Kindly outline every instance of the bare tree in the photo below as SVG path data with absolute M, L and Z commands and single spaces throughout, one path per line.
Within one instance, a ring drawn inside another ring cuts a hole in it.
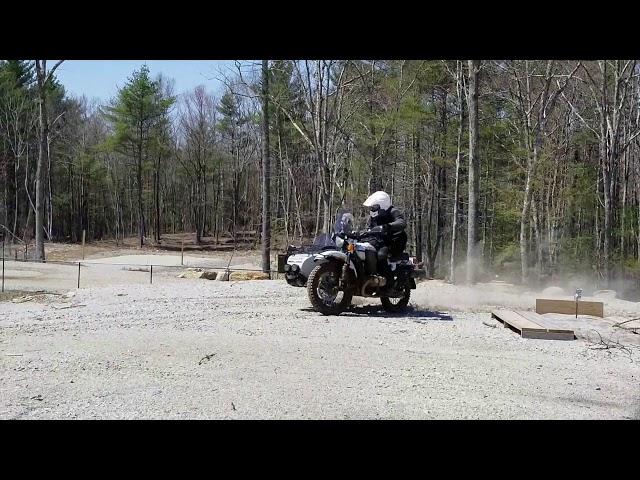
M 468 204 L 467 253 L 467 262 L 466 277 L 467 283 L 474 283 L 476 279 L 476 265 L 478 261 L 477 243 L 478 239 L 479 195 L 479 186 L 480 164 L 478 152 L 479 125 L 478 116 L 478 99 L 480 64 L 480 60 L 468 60 L 469 74 L 468 94 L 469 122 L 469 147 L 468 170 Z
M 13 158 L 14 167 L 13 178 L 14 199 L 13 214 L 14 214 L 11 233 L 16 234 L 18 228 L 19 206 L 19 188 L 18 183 L 21 161 L 26 154 L 29 146 L 29 137 L 31 133 L 35 128 L 37 121 L 37 117 L 28 98 L 23 95 L 18 96 L 10 96 L 6 98 L 1 107 L 0 114 L 0 128 L 9 150 Z
M 262 154 L 263 164 L 262 203 L 262 268 L 263 272 L 270 272 L 270 254 L 271 232 L 271 211 L 270 206 L 271 200 L 270 195 L 271 191 L 270 180 L 270 161 L 269 138 L 269 71 L 268 60 L 262 60 L 262 86 L 263 116 L 262 120 L 263 136 L 262 142 L 263 150 Z
M 510 87 L 511 100 L 518 114 L 518 124 L 517 129 L 521 136 L 526 158 L 522 166 L 526 174 L 523 200 L 521 210 L 519 244 L 520 242 L 521 279 L 523 283 L 527 281 L 529 267 L 527 233 L 532 206 L 534 210 L 534 225 L 537 237 L 541 236 L 536 223 L 537 213 L 533 192 L 533 184 L 543 147 L 544 141 L 548 133 L 549 122 L 556 107 L 558 97 L 565 89 L 578 68 L 577 64 L 570 73 L 562 75 L 557 72 L 557 65 L 555 61 L 534 62 L 526 60 L 522 62 L 514 61 L 504 65 L 509 70 L 512 80 Z M 561 84 L 559 78 L 564 78 Z M 536 243 L 541 246 L 541 240 Z
M 34 259 L 44 261 L 45 259 L 44 242 L 44 173 L 45 165 L 49 165 L 49 122 L 47 106 L 47 89 L 50 79 L 57 68 L 62 64 L 64 60 L 59 61 L 47 72 L 46 60 L 35 60 L 39 106 L 39 152 L 36 173 L 36 191 L 35 214 L 35 236 L 36 246 L 34 254 Z
M 184 144 L 178 157 L 188 177 L 192 179 L 192 187 L 194 191 L 193 213 L 196 230 L 196 244 L 200 243 L 204 234 L 206 218 L 206 187 L 208 166 L 211 162 L 214 154 L 214 131 L 216 119 L 215 100 L 208 94 L 203 86 L 198 86 L 190 93 L 184 96 L 183 105 L 183 110 L 180 116 L 180 122 Z
M 455 267 L 456 245 L 458 221 L 459 176 L 461 161 L 461 154 L 464 124 L 464 91 L 465 87 L 464 82 L 463 65 L 462 61 L 456 61 L 456 89 L 458 100 L 458 121 L 459 123 L 458 127 L 457 148 L 455 168 L 455 180 L 453 200 L 453 205 L 451 246 L 450 265 L 449 272 L 450 280 L 453 284 L 455 281 Z
M 640 133 L 640 125 L 629 126 L 625 129 L 625 120 L 630 114 L 629 110 L 638 111 L 638 98 L 633 96 L 633 81 L 638 79 L 637 60 L 618 61 L 600 60 L 597 64 L 597 71 L 581 63 L 582 69 L 586 76 L 585 82 L 589 88 L 598 116 L 597 128 L 589 124 L 581 114 L 572 106 L 579 119 L 595 134 L 599 142 L 600 165 L 603 184 L 604 212 L 604 277 L 607 284 L 611 279 L 611 248 L 613 224 L 613 203 L 615 175 L 619 160 Z

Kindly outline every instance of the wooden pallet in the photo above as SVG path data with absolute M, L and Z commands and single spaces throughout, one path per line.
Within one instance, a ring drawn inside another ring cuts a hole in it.
M 572 300 L 538 299 L 536 299 L 536 313 L 541 314 L 550 313 L 554 313 L 572 315 L 576 315 L 576 302 Z M 587 315 L 600 317 L 604 317 L 603 302 L 579 301 L 577 315 Z
M 534 312 L 503 310 L 492 311 L 492 317 L 502 322 L 505 327 L 509 327 L 519 332 L 522 338 L 558 340 L 574 340 L 575 336 L 573 330 L 554 328 L 544 324 L 544 317 Z

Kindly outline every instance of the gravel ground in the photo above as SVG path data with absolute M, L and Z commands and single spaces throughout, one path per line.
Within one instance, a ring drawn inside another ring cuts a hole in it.
M 235 419 L 640 419 L 639 350 L 631 345 L 629 352 L 618 349 L 599 350 L 583 340 L 567 341 L 525 340 L 505 327 L 491 328 L 490 314 L 480 308 L 444 310 L 437 283 L 427 282 L 418 285 L 412 311 L 403 316 L 391 316 L 364 302 L 339 317 L 324 317 L 310 310 L 305 289 L 290 287 L 281 281 L 225 282 L 177 279 L 167 273 L 152 285 L 136 284 L 79 289 L 72 298 L 48 294 L 26 303 L 0 302 L 0 419 L 194 418 Z

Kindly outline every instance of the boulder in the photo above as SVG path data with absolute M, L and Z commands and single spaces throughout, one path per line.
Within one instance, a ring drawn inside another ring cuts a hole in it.
M 198 278 L 201 278 L 209 280 L 216 280 L 217 274 L 217 272 L 215 271 L 204 271 L 200 273 L 200 277 Z
M 189 269 L 180 273 L 178 276 L 180 278 L 199 278 L 199 275 L 200 273 Z
M 266 280 L 270 279 L 269 274 L 264 272 L 232 272 L 229 277 L 230 281 L 256 280 Z
M 217 271 L 211 271 L 205 270 L 198 268 L 189 268 L 178 275 L 179 278 L 200 278 L 210 280 L 215 280 L 217 276 Z

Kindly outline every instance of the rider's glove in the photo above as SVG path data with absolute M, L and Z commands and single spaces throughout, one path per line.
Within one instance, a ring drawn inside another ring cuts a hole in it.
M 380 233 L 384 234 L 386 231 L 386 225 L 380 225 L 374 227 L 369 230 L 372 233 Z

